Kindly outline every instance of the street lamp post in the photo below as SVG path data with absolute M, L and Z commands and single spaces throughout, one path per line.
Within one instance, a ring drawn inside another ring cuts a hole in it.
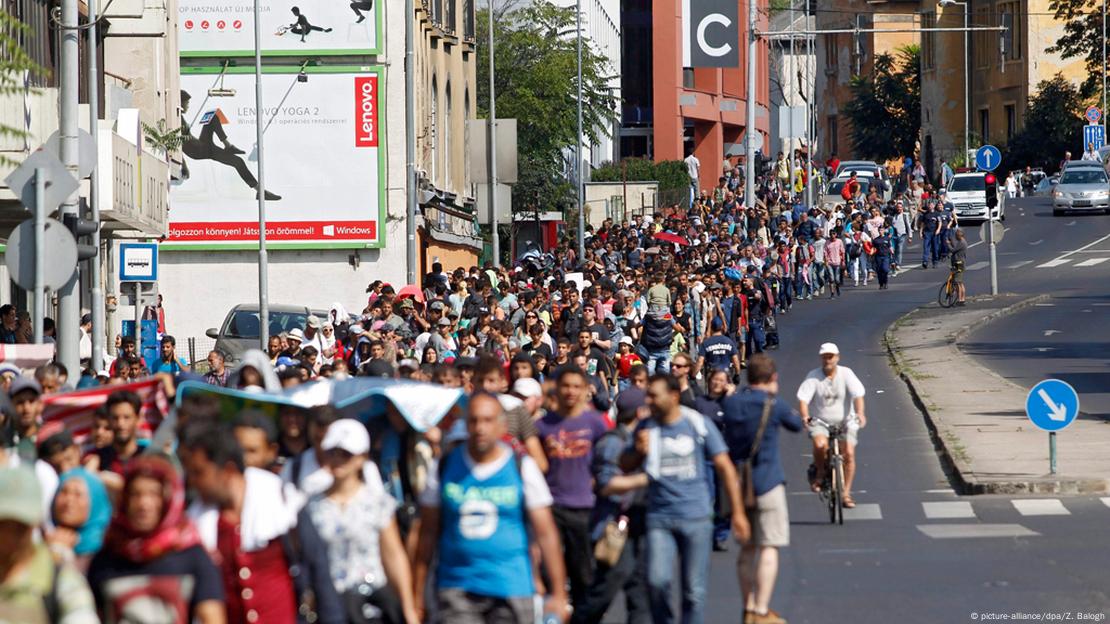
M 582 172 L 583 117 L 582 100 L 583 95 L 582 80 L 582 43 L 581 20 L 581 0 L 576 1 L 576 35 L 577 57 L 577 145 L 575 150 L 576 164 L 575 162 L 576 198 L 578 213 L 578 246 L 579 262 L 583 261 L 585 253 L 585 244 L 584 239 L 585 223 Z
M 968 3 L 955 0 L 940 0 L 939 5 L 942 7 L 953 6 L 953 5 L 962 7 L 964 11 L 964 104 L 964 142 L 965 148 L 963 162 L 967 163 L 968 155 L 970 152 L 970 118 L 969 114 L 970 98 L 970 91 L 969 84 L 970 80 L 969 45 L 969 10 Z
M 257 149 L 257 184 L 256 191 L 258 204 L 259 246 L 258 268 L 259 280 L 258 288 L 259 292 L 260 348 L 264 353 L 268 349 L 269 333 L 268 270 L 268 259 L 266 245 L 266 225 L 264 149 L 264 129 L 263 124 L 261 52 L 260 0 L 253 0 L 255 59 L 255 101 L 256 106 L 255 117 Z

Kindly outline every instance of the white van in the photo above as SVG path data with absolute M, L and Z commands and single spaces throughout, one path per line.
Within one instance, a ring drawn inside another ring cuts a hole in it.
M 987 220 L 985 172 L 966 172 L 955 174 L 947 187 L 947 200 L 953 204 L 957 217 L 961 219 L 982 220 Z M 1001 221 L 1005 220 L 1005 207 L 1006 197 L 1004 185 L 999 179 L 998 204 L 993 211 L 992 217 Z

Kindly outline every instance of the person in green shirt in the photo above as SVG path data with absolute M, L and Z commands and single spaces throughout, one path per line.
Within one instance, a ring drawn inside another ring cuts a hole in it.
M 43 522 L 42 491 L 34 472 L 25 468 L 0 468 L 0 491 L 5 493 L 0 499 L 0 621 L 27 624 L 98 624 L 93 596 L 85 579 L 71 563 L 56 560 L 47 546 L 34 540 L 34 530 Z

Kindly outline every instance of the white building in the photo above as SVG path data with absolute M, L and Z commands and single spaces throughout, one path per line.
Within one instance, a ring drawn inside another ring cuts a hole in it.
M 789 153 L 806 145 L 806 132 L 804 120 L 791 130 L 787 108 L 792 107 L 807 107 L 807 101 L 813 98 L 816 81 L 816 49 L 813 35 L 797 34 L 781 34 L 774 37 L 770 44 L 770 94 L 771 114 L 770 118 L 772 143 L 765 151 L 772 159 L 778 152 Z M 781 10 L 772 17 L 770 29 L 777 33 L 802 33 L 814 30 L 815 20 L 813 16 L 806 16 L 802 10 Z M 810 46 L 807 52 L 807 39 Z M 790 139 L 791 135 L 799 138 Z
M 577 1 L 581 1 L 583 43 L 589 40 L 594 50 L 605 57 L 608 64 L 609 86 L 611 92 L 616 98 L 620 99 L 621 41 L 620 0 L 552 0 L 556 6 L 575 8 Z M 607 161 L 619 159 L 619 134 L 620 126 L 619 102 L 614 121 L 611 127 L 600 133 L 599 139 L 594 145 L 583 145 L 583 155 L 592 167 Z M 573 38 L 575 24 L 571 23 L 567 26 Z

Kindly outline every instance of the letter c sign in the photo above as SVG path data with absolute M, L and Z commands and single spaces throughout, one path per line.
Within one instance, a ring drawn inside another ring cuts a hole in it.
M 714 67 L 719 68 L 738 67 L 740 63 L 738 0 L 683 0 L 684 50 L 684 67 Z
M 705 35 L 709 26 L 713 24 L 720 24 L 725 28 L 725 32 L 728 33 L 728 27 L 732 25 L 732 21 L 726 16 L 719 13 L 713 13 L 704 17 L 698 25 L 696 38 L 698 46 L 704 54 L 713 57 L 720 57 L 729 53 L 733 47 L 730 43 L 714 46 L 707 41 Z

